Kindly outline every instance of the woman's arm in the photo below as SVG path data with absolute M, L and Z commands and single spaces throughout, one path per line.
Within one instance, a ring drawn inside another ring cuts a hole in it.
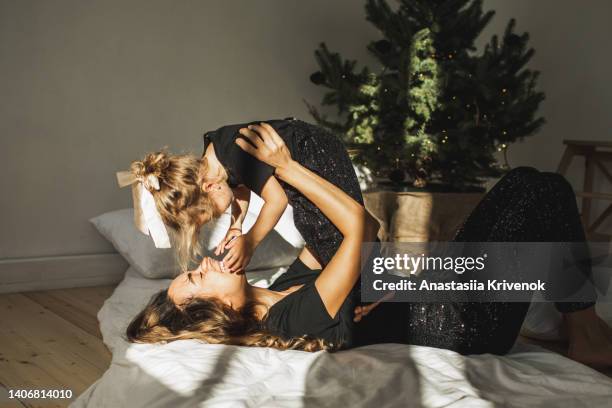
M 331 222 L 336 226 L 343 236 L 342 244 L 315 281 L 315 285 L 322 299 L 327 311 L 333 319 L 357 282 L 360 272 L 361 245 L 365 239 L 373 239 L 371 219 L 364 207 L 339 188 L 293 160 L 289 165 L 277 168 L 277 176 L 293 186 L 316 205 Z
M 237 139 L 236 143 L 244 150 L 275 168 L 275 175 L 297 189 L 323 212 L 343 235 L 343 240 L 338 250 L 316 280 L 315 285 L 330 316 L 335 317 L 359 277 L 361 244 L 366 239 L 370 240 L 375 238 L 377 228 L 372 217 L 368 215 L 364 207 L 336 186 L 292 160 L 289 152 L 284 143 L 272 127 L 264 123 L 260 126 L 254 125 L 246 129 L 241 129 L 241 134 L 248 138 L 252 144 L 243 139 Z

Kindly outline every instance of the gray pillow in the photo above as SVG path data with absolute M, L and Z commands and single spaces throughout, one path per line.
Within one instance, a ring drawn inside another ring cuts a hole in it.
M 175 276 L 179 271 L 175 258 L 173 249 L 164 249 L 156 248 L 151 238 L 143 234 L 134 226 L 133 217 L 133 209 L 123 209 L 102 214 L 89 220 L 96 228 L 114 247 L 134 269 L 146 278 L 170 278 Z M 293 225 L 291 216 L 283 215 L 284 224 L 274 230 L 261 242 L 247 267 L 247 271 L 271 269 L 290 265 L 297 256 L 303 243 L 299 234 Z M 212 251 L 225 235 L 230 222 L 230 214 L 224 214 L 217 220 L 208 224 L 203 228 L 201 236 L 202 244 L 206 256 L 212 256 Z M 244 223 L 246 229 L 251 227 L 258 215 L 249 211 Z M 288 239 L 283 238 L 277 229 L 286 234 Z M 292 225 L 286 225 L 289 219 Z

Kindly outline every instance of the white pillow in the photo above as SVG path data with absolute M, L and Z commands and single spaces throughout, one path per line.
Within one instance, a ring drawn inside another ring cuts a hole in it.
M 173 249 L 160 249 L 155 247 L 151 238 L 143 234 L 134 226 L 133 217 L 133 209 L 124 209 L 105 213 L 89 220 L 103 236 L 110 241 L 116 250 L 125 258 L 128 263 L 142 275 L 148 278 L 170 278 L 176 276 L 179 269 L 175 259 Z M 248 271 L 277 268 L 290 265 L 296 258 L 303 245 L 303 240 L 293 224 L 292 212 L 289 207 L 277 226 L 260 244 L 256 250 L 247 268 Z M 223 214 L 219 219 L 206 225 L 202 230 L 201 237 L 205 256 L 213 256 L 212 252 L 216 246 L 224 237 L 230 224 L 230 214 Z M 257 217 L 257 213 L 253 213 L 250 206 L 244 224 L 245 232 L 253 225 Z M 253 208 L 257 209 L 257 201 Z
M 274 228 L 289 244 L 296 248 L 303 248 L 305 245 L 305 241 L 295 226 L 293 219 L 293 209 L 289 204 Z M 247 231 L 251 228 L 260 212 L 264 202 L 259 196 L 251 192 L 248 210 L 248 214 L 243 223 L 244 231 Z

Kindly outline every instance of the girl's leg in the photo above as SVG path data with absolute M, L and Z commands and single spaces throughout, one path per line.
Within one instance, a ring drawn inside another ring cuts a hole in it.
M 292 122 L 296 155 L 294 159 L 338 187 L 360 204 L 364 204 L 358 180 L 344 144 L 333 134 L 317 126 L 297 120 Z M 342 235 L 329 219 L 305 197 L 289 186 L 287 189 L 290 202 L 294 209 L 294 219 L 296 227 L 300 232 L 320 264 L 324 267 L 337 251 L 342 240 Z

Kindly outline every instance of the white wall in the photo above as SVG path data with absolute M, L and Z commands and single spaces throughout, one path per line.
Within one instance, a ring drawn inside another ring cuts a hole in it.
M 497 10 L 497 15 L 483 35 L 487 37 L 494 32 L 502 33 L 508 19 L 514 16 L 517 20 L 517 31 L 529 31 L 532 44 L 536 51 L 530 66 L 541 71 L 540 84 L 546 95 L 541 111 L 547 122 L 539 134 L 511 147 L 508 155 L 511 166 L 527 165 L 535 166 L 543 170 L 555 171 L 564 148 L 562 139 L 597 140 L 612 140 L 612 56 L 611 52 L 612 26 L 609 21 L 612 14 L 612 2 L 605 0 L 578 1 L 574 0 L 485 0 L 485 7 Z M 584 160 L 578 159 L 573 162 L 567 177 L 577 190 L 582 190 L 584 169 Z M 595 184 L 595 190 L 612 192 L 612 186 L 599 172 Z M 593 206 L 594 218 L 611 202 L 607 201 L 595 201 Z M 612 233 L 612 219 L 599 229 Z M 608 168 L 612 170 L 612 163 L 608 163 Z
M 308 117 L 302 98 L 318 103 L 320 92 L 307 77 L 316 67 L 312 52 L 322 39 L 350 54 L 363 53 L 363 44 L 375 33 L 365 22 L 363 7 L 356 1 L 150 1 L 10 0 L 0 2 L 0 132 L 2 139 L 0 158 L 4 172 L 0 180 L 1 207 L 0 258 L 107 252 L 113 250 L 86 221 L 99 213 L 131 205 L 129 191 L 117 189 L 114 172 L 123 169 L 146 152 L 167 145 L 175 151 L 201 151 L 201 134 L 225 123 L 288 116 Z
M 529 139 L 524 143 L 512 147 L 511 152 L 512 165 L 527 164 L 537 164 L 544 169 L 554 170 L 558 164 L 562 150 L 561 139 L 603 139 L 612 140 L 612 81 L 610 77 L 612 70 L 612 56 L 609 51 L 612 39 L 612 26 L 609 22 L 612 12 L 612 2 L 606 0 L 572 1 L 538 0 L 486 0 L 485 6 L 498 11 L 495 18 L 482 36 L 486 37 L 495 32 L 501 33 L 510 17 L 517 18 L 517 32 L 529 31 L 531 42 L 536 51 L 530 66 L 541 71 L 540 84 L 547 97 L 542 106 L 542 113 L 548 122 L 538 136 Z
M 114 174 L 145 152 L 167 145 L 174 151 L 191 150 L 200 152 L 202 131 L 227 123 L 254 119 L 291 116 L 309 118 L 302 99 L 317 103 L 322 92 L 307 79 L 316 66 L 312 52 L 322 39 L 343 54 L 364 61 L 366 42 L 378 34 L 365 20 L 362 0 L 258 1 L 136 1 L 0 0 L 0 134 L 2 138 L 0 162 L 4 171 L 0 181 L 0 258 L 14 258 L 111 252 L 111 248 L 86 221 L 96 214 L 130 205 L 130 192 L 116 188 Z M 532 65 L 542 71 L 541 83 L 547 95 L 542 112 L 549 122 L 539 135 L 510 150 L 511 165 L 531 165 L 554 170 L 562 151 L 561 138 L 611 139 L 612 85 L 608 77 L 612 69 L 612 57 L 608 52 L 612 29 L 607 20 L 612 13 L 612 3 L 607 1 L 491 0 L 484 4 L 499 11 L 488 32 L 500 31 L 509 17 L 516 16 L 519 29 L 530 31 L 537 53 Z

